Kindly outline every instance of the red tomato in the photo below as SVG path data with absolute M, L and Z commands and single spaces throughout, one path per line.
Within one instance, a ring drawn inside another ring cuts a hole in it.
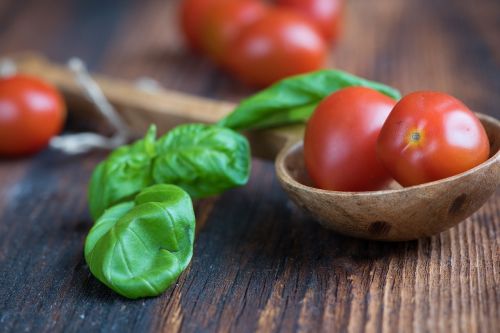
M 266 86 L 288 76 L 320 69 L 324 63 L 326 56 L 326 47 L 323 39 L 315 28 L 305 19 L 299 15 L 282 9 L 283 10 L 269 10 L 264 16 L 242 31 L 239 37 L 230 45 L 225 62 L 233 73 L 241 80 L 251 85 Z
M 63 98 L 57 90 L 52 86 L 36 78 L 22 75 L 17 75 L 0 79 L 0 154 L 11 155 L 21 155 L 35 152 L 45 147 L 51 138 L 61 130 L 66 114 Z
M 201 23 L 209 12 L 212 5 L 219 2 L 221 0 L 183 0 L 180 6 L 180 27 L 190 48 L 196 51 L 201 50 Z
M 331 41 L 336 40 L 340 34 L 341 22 L 344 0 L 277 0 L 277 5 L 292 9 L 302 14 L 310 19 L 317 27 L 326 40 Z
M 380 189 L 390 181 L 390 177 L 377 157 L 376 150 L 377 138 L 385 120 L 396 103 L 396 101 L 374 90 L 363 87 L 348 87 L 334 93 L 322 101 L 316 109 L 307 124 L 304 140 L 304 149 L 305 163 L 308 173 L 315 185 L 322 189 L 340 191 L 360 191 Z
M 463 103 L 453 97 L 443 93 L 433 92 L 416 92 L 406 96 L 399 101 L 389 116 L 380 134 L 377 147 L 379 157 L 394 178 L 403 186 L 411 186 L 452 176 L 474 167 L 486 160 L 489 155 L 489 142 L 485 131 L 479 120 Z
M 213 59 L 219 62 L 222 61 L 231 42 L 236 38 L 243 28 L 254 22 L 264 15 L 267 8 L 262 2 L 254 0 L 222 0 L 212 6 L 210 11 L 206 16 L 202 23 L 201 34 L 201 42 L 204 49 Z

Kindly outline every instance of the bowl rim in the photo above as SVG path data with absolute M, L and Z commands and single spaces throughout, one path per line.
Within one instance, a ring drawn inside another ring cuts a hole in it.
M 372 196 L 396 194 L 429 188 L 441 184 L 454 182 L 462 178 L 472 174 L 482 169 L 500 161 L 500 149 L 498 149 L 496 153 L 484 162 L 468 170 L 453 176 L 417 185 L 395 189 L 388 189 L 372 191 L 336 191 L 320 189 L 300 183 L 293 177 L 289 173 L 285 163 L 286 159 L 291 153 L 303 148 L 303 139 L 288 145 L 278 154 L 276 160 L 276 172 L 287 182 L 300 189 L 311 193 L 322 194 L 329 194 L 339 196 Z M 499 130 L 500 130 L 500 121 L 491 116 L 479 113 L 475 113 L 480 120 L 491 124 Z

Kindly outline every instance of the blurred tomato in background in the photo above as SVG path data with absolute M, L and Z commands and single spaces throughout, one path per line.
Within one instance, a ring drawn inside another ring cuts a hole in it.
M 317 26 L 321 33 L 327 41 L 334 42 L 340 35 L 341 24 L 344 1 L 342 0 L 276 0 L 277 5 L 289 8 L 301 14 L 310 19 L 313 24 Z
M 180 6 L 179 14 L 180 16 L 180 28 L 184 35 L 184 38 L 190 48 L 194 51 L 201 51 L 201 29 L 202 21 L 206 16 L 210 9 L 210 6 L 220 1 L 218 0 L 183 0 Z
M 61 131 L 66 115 L 66 110 L 63 98 L 55 87 L 37 78 L 24 75 L 15 75 L 0 79 L 0 154 L 9 156 L 30 154 L 38 151 L 48 145 L 50 139 Z
M 180 16 L 181 30 L 188 45 L 193 51 L 202 52 L 241 81 L 254 86 L 263 87 L 289 76 L 321 69 L 325 64 L 328 52 L 328 45 L 333 45 L 339 36 L 344 0 L 277 0 L 273 3 L 257 0 L 183 0 L 180 7 Z
M 201 22 L 201 43 L 204 50 L 212 59 L 218 63 L 223 64 L 225 59 L 229 57 L 227 53 L 231 43 L 240 35 L 242 30 L 259 19 L 265 14 L 267 7 L 263 2 L 252 0 L 242 0 L 238 1 L 232 0 L 219 0 L 210 8 L 212 8 Z
M 326 60 L 327 49 L 324 41 L 319 33 L 305 19 L 293 12 L 278 10 L 273 10 L 243 31 L 230 47 L 226 61 L 231 72 L 242 81 L 248 84 L 258 86 L 266 86 L 286 77 L 320 69 Z

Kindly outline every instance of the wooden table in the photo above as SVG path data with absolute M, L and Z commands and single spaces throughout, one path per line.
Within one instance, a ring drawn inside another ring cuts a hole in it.
M 393 332 L 500 332 L 500 195 L 499 191 L 474 216 L 458 226 L 433 238 L 404 243 L 370 242 L 344 237 L 324 229 L 293 205 L 279 187 L 271 162 L 254 159 L 251 179 L 248 185 L 196 204 L 197 236 L 192 263 L 176 284 L 159 297 L 133 301 L 121 298 L 93 278 L 81 255 L 84 238 L 92 223 L 87 210 L 86 187 L 91 170 L 106 154 L 97 152 L 75 157 L 47 150 L 31 158 L 0 161 L 0 331 L 22 332 L 89 331 L 140 332 L 153 331 L 176 332 L 249 331 L 272 332 L 308 331 Z M 381 0 L 375 1 L 349 0 L 344 34 L 331 58 L 330 65 L 399 87 L 404 92 L 422 89 L 442 90 L 458 96 L 473 109 L 499 117 L 500 91 L 500 50 L 499 33 L 500 2 L 496 0 Z M 82 57 L 93 70 L 124 78 L 153 77 L 169 88 L 205 96 L 236 101 L 251 91 L 220 72 L 207 61 L 186 53 L 182 47 L 175 20 L 177 2 L 164 0 L 123 1 L 117 2 L 93 0 L 70 1 L 4 0 L 0 2 L 0 53 L 32 49 L 44 52 L 51 60 L 64 61 L 74 54 Z

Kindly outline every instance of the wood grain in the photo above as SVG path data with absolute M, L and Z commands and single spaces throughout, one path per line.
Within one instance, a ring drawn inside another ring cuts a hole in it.
M 0 331 L 69 332 L 103 331 L 132 332 L 253 332 L 500 332 L 500 195 L 499 191 L 471 218 L 439 236 L 406 243 L 369 242 L 340 236 L 324 229 L 290 202 L 279 186 L 271 163 L 255 159 L 249 185 L 196 204 L 197 236 L 192 264 L 176 284 L 161 296 L 153 299 L 130 301 L 115 295 L 90 275 L 82 256 L 83 240 L 92 223 L 87 211 L 86 186 L 92 169 L 106 154 L 101 152 L 71 158 L 48 150 L 32 158 L 0 161 Z M 381 0 L 377 1 L 349 0 L 344 33 L 328 64 L 399 87 L 404 92 L 420 89 L 437 89 L 458 96 L 473 109 L 499 118 L 500 90 L 500 44 L 498 40 L 500 4 L 497 0 Z M 127 79 L 149 76 L 159 80 L 166 88 L 235 102 L 252 91 L 222 73 L 207 61 L 185 52 L 176 31 L 175 14 L 176 1 L 156 0 L 109 2 L 95 0 L 79 1 L 8 0 L 0 3 L 0 54 L 35 49 L 60 62 L 76 54 L 86 60 L 92 70 Z

